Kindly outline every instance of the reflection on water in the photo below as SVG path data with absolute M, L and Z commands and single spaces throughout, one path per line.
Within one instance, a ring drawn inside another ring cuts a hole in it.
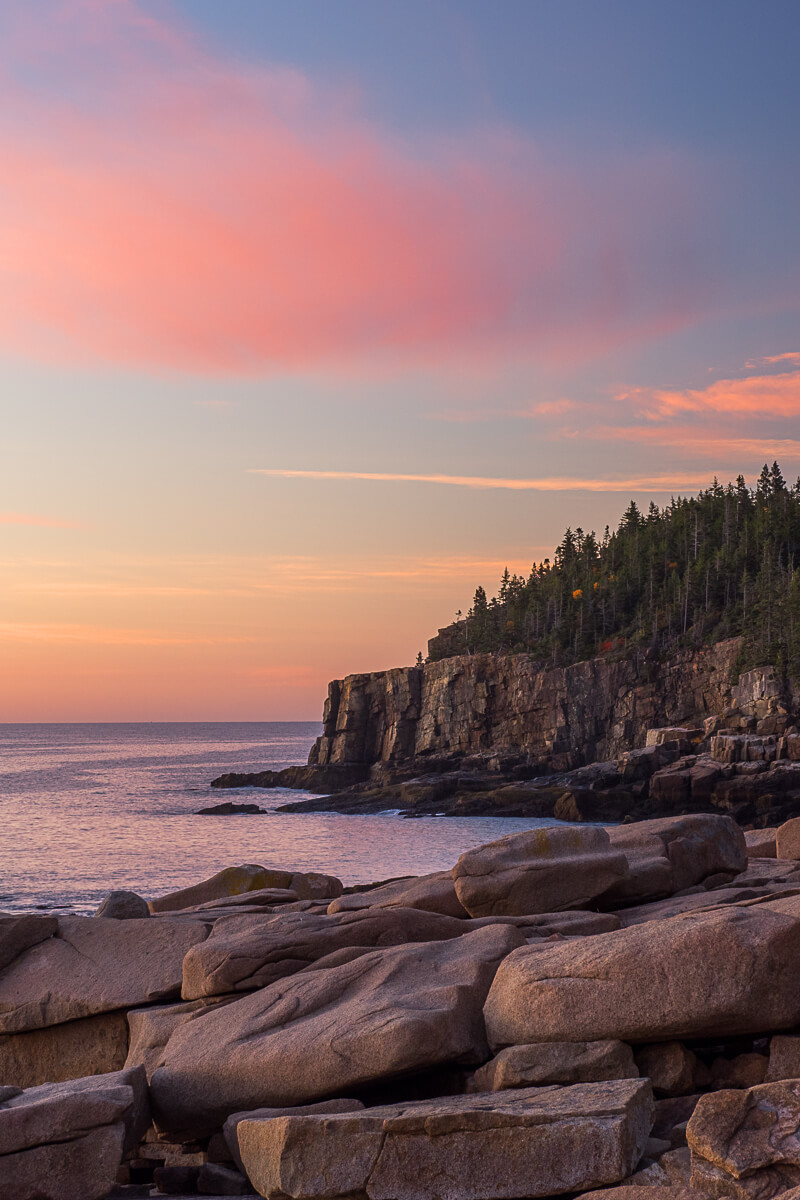
M 208 784 L 220 772 L 279 768 L 304 761 L 320 728 L 317 723 L 197 723 L 61 725 L 0 725 L 0 909 L 5 912 L 56 907 L 90 913 L 111 888 L 127 888 L 149 897 L 188 885 L 230 864 L 249 862 L 334 873 L 347 884 L 447 868 L 465 849 L 515 831 L 550 822 L 535 819 L 427 818 L 408 820 L 391 815 L 351 816 L 312 813 L 217 817 L 193 815 L 195 809 L 230 798 L 245 797 L 269 809 L 303 794 L 278 790 L 220 794 Z

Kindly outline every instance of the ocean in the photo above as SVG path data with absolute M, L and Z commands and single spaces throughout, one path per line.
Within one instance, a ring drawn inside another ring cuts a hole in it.
M 250 863 L 336 874 L 346 885 L 449 868 L 466 849 L 509 833 L 553 822 L 537 819 L 431 817 L 409 820 L 392 813 L 362 816 L 317 813 L 281 814 L 273 810 L 280 804 L 303 797 L 303 792 L 255 789 L 221 792 L 208 786 L 222 772 L 276 769 L 303 762 L 321 729 L 318 723 L 240 723 L 0 724 L 0 912 L 52 910 L 91 914 L 111 889 L 130 889 L 149 899 L 194 883 L 231 864 Z M 228 799 L 257 801 L 270 815 L 195 816 L 196 809 Z

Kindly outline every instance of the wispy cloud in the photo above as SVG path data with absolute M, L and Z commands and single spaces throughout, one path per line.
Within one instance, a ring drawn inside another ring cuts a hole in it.
M 391 483 L 416 483 L 444 485 L 475 489 L 495 489 L 519 491 L 575 491 L 584 490 L 594 492 L 660 492 L 669 493 L 678 489 L 702 487 L 709 481 L 703 476 L 678 473 L 637 476 L 620 479 L 550 477 L 534 479 L 523 479 L 432 474 L 306 470 L 267 468 L 253 468 L 249 473 L 281 478 L 326 481 L 357 481 Z
M 0 512 L 0 525 L 15 525 L 66 529 L 76 529 L 80 527 L 77 523 L 41 515 L 28 513 Z
M 427 420 L 467 424 L 494 422 L 501 420 L 529 420 L 559 416 L 578 407 L 577 402 L 569 397 L 562 397 L 556 399 L 534 402 L 526 407 L 505 408 L 500 406 L 489 407 L 443 409 L 425 414 Z
M 787 363 L 791 362 L 800 365 L 800 352 L 786 352 L 780 354 L 751 359 L 745 364 L 747 369 L 753 369 L 785 362 Z
M 99 607 L 118 601 L 152 599 L 164 611 L 186 613 L 188 606 L 202 606 L 207 600 L 263 602 L 264 596 L 291 597 L 303 593 L 362 591 L 369 586 L 379 591 L 385 584 L 438 585 L 458 579 L 472 580 L 477 576 L 499 577 L 505 566 L 520 573 L 553 550 L 551 545 L 506 546 L 496 557 L 455 555 L 362 555 L 256 556 L 213 556 L 197 558 L 139 558 L 131 556 L 92 565 L 82 561 L 53 563 L 27 558 L 0 560 L 3 592 L 9 602 L 51 600 L 96 602 Z
M 630 404 L 652 420 L 664 420 L 678 415 L 714 413 L 745 417 L 800 417 L 800 370 L 775 374 L 716 380 L 705 388 L 676 390 L 645 388 L 628 389 L 619 393 L 616 399 Z
M 132 0 L 103 4 L 42 0 L 15 31 L 0 13 L 0 154 L 4 165 L 0 212 L 0 285 L 15 301 L 0 309 L 0 345 L 41 357 L 238 373 L 372 362 L 383 370 L 398 362 L 519 354 L 550 361 L 584 356 L 679 329 L 713 306 L 711 275 L 703 258 L 702 209 L 709 182 L 702 163 L 667 150 L 589 158 L 548 152 L 507 127 L 411 145 L 386 133 L 353 107 L 352 92 L 338 96 L 295 71 L 230 63 L 200 46 L 190 31 L 147 14 Z M 665 257 L 682 263 L 681 271 L 660 269 Z
M 728 462 L 741 464 L 744 459 L 777 459 L 781 461 L 800 459 L 800 439 L 752 437 L 745 436 L 735 437 L 720 436 L 705 429 L 699 429 L 695 424 L 682 429 L 660 425 L 636 426 L 593 426 L 585 432 L 593 439 L 630 442 L 681 449 L 683 454 L 720 463 L 723 455 L 730 456 Z
M 224 645 L 254 642 L 253 637 L 188 635 L 126 628 L 51 622 L 0 622 L 0 641 L 87 643 L 94 645 L 145 646 L 171 646 Z
M 563 397 L 559 399 L 532 403 L 528 409 L 516 410 L 513 415 L 518 416 L 551 416 L 560 415 L 565 412 L 573 410 L 576 406 L 576 402 L 568 397 Z

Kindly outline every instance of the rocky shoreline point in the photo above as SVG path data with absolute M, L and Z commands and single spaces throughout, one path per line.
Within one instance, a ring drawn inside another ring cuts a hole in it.
M 545 668 L 528 655 L 459 655 L 422 666 L 348 677 L 331 683 L 323 717 L 324 731 L 312 749 L 307 766 L 245 774 L 224 774 L 211 782 L 214 788 L 292 788 L 318 793 L 315 798 L 281 804 L 279 812 L 328 811 L 359 814 L 396 810 L 404 816 L 495 816 L 552 818 L 572 822 L 621 822 L 700 812 L 728 814 L 746 829 L 778 825 L 800 813 L 800 696 L 772 665 L 737 673 L 743 642 L 738 637 L 697 651 L 682 651 L 663 663 L 642 653 L 621 661 L 596 659 L 564 668 Z
M 305 767 L 215 780 L 216 787 L 294 787 L 329 794 L 283 808 L 539 816 L 570 822 L 513 834 L 464 853 L 449 871 L 346 888 L 334 876 L 255 865 L 229 867 L 197 885 L 149 901 L 129 891 L 110 894 L 94 916 L 0 915 L 0 1200 L 114 1200 L 155 1195 L 260 1195 L 271 1200 L 522 1200 L 559 1196 L 657 1200 L 800 1200 L 800 721 L 800 700 L 771 666 L 739 674 L 741 643 L 734 640 L 658 663 L 645 656 L 546 669 L 526 655 L 455 657 L 408 669 L 349 677 L 331 684 L 321 734 Z M 220 815 L 259 813 L 259 805 L 225 802 Z
M 0 915 L 0 1196 L 5 1200 L 93 1200 L 160 1195 L 259 1195 L 275 1200 L 516 1200 L 536 1197 L 601 1195 L 609 1200 L 764 1200 L 800 1197 L 800 819 L 747 833 L 728 815 L 699 813 L 613 826 L 561 825 L 513 834 L 464 853 L 449 871 L 346 889 L 334 876 L 251 865 L 227 868 L 203 883 L 148 901 L 132 893 L 112 893 L 94 916 Z

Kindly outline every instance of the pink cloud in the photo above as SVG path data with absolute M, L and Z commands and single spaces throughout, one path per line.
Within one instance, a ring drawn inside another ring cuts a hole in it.
M 721 379 L 702 389 L 669 390 L 648 388 L 629 389 L 618 394 L 617 400 L 628 402 L 650 419 L 661 420 L 680 415 L 703 413 L 718 413 L 740 417 L 795 417 L 800 415 L 800 370 L 777 374 L 754 376 L 742 379 Z
M 529 409 L 519 411 L 514 415 L 521 416 L 555 416 L 571 410 L 576 407 L 576 402 L 567 397 L 563 397 L 555 400 L 544 401 L 532 404 Z
M 537 417 L 559 416 L 578 407 L 578 403 L 571 398 L 563 397 L 556 399 L 536 402 L 525 408 L 480 407 L 476 408 L 452 408 L 426 414 L 428 420 L 466 424 L 486 422 L 494 422 L 501 418 L 527 420 Z
M 745 364 L 748 369 L 761 367 L 781 363 L 791 363 L 800 364 L 800 352 L 788 352 L 749 360 Z
M 201 48 L 188 31 L 148 16 L 130 0 L 49 0 L 0 33 L 0 152 L 5 170 L 0 201 L 0 347 L 36 357 L 208 371 L 249 372 L 454 356 L 518 353 L 549 361 L 586 356 L 683 327 L 710 303 L 698 219 L 702 183 L 697 165 L 665 152 L 570 167 L 506 129 L 410 145 L 377 129 L 353 108 L 352 95 L 332 93 L 292 70 L 233 66 Z M 660 271 L 666 253 L 682 270 Z M 33 90 L 30 67 L 41 81 Z

